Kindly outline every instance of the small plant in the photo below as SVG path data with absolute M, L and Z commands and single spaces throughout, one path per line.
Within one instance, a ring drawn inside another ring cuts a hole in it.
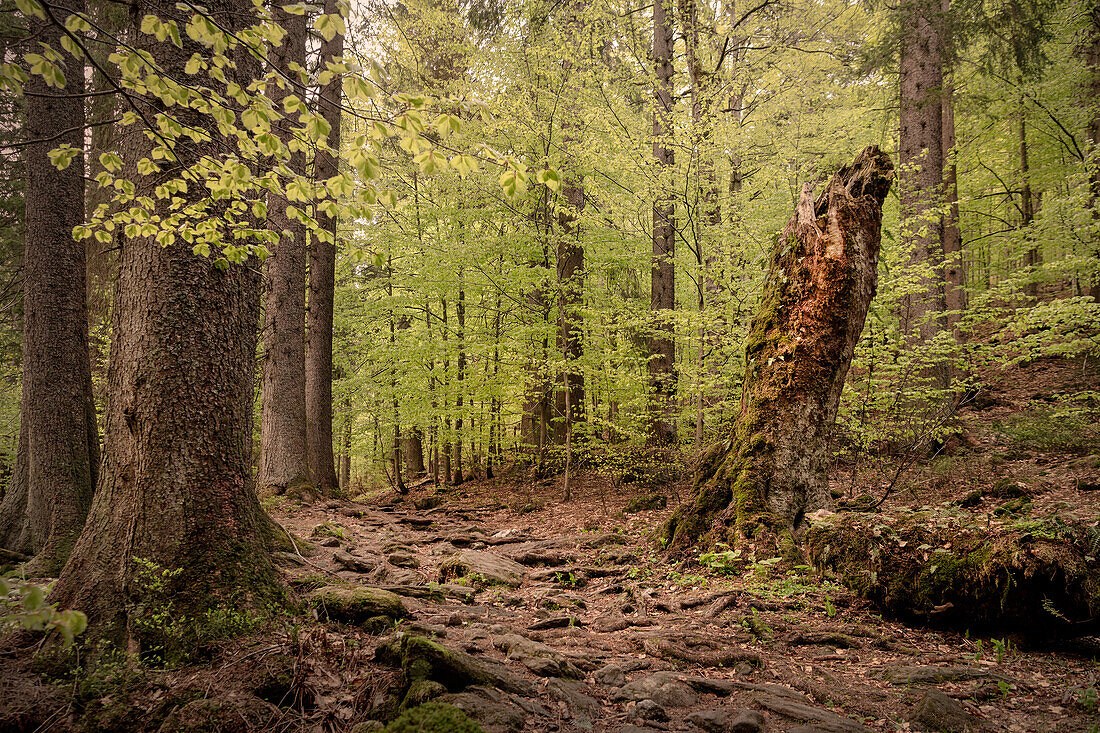
M 557 571 L 555 574 L 556 583 L 565 587 L 574 588 L 578 587 L 578 579 L 572 571 Z
M 1016 653 L 1016 648 L 1010 639 L 992 639 L 991 642 L 993 644 L 996 660 L 999 664 L 1006 659 L 1010 659 L 1014 657 Z
M 982 658 L 983 654 L 983 642 L 980 638 L 975 641 L 975 645 L 974 662 L 980 662 Z
M 58 611 L 55 605 L 46 603 L 49 587 L 13 578 L 0 577 L 0 633 L 17 628 L 33 631 L 42 631 L 48 633 L 55 631 L 61 636 L 65 647 L 69 646 L 75 637 L 83 632 L 87 625 L 87 617 L 81 612 L 73 610 Z
M 315 538 L 333 537 L 345 542 L 348 538 L 347 530 L 335 523 L 330 521 L 326 521 L 316 526 L 310 535 Z
M 1094 684 L 1086 688 L 1069 688 L 1064 698 L 1065 701 L 1072 701 L 1082 708 L 1090 713 L 1096 713 L 1100 708 L 1100 696 Z
M 1008 699 L 1011 689 L 1011 685 L 1007 682 L 1003 680 L 997 680 L 997 687 L 1003 699 Z
M 723 543 L 719 543 L 717 548 L 724 548 L 702 554 L 698 559 L 699 564 L 719 574 L 738 575 L 744 562 L 740 548 L 731 549 Z
M 828 618 L 833 618 L 836 616 L 837 610 L 827 594 L 824 600 L 824 609 L 825 613 Z

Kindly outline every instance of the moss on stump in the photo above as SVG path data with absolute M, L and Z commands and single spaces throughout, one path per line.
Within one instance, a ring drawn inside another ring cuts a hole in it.
M 1100 611 L 1100 526 L 1066 522 L 1055 518 L 1007 522 L 980 527 L 972 517 L 940 509 L 879 514 L 832 514 L 814 518 L 803 537 L 808 559 L 817 569 L 834 573 L 842 583 L 895 616 L 962 628 L 1003 628 L 1028 633 L 1083 633 L 1096 627 Z

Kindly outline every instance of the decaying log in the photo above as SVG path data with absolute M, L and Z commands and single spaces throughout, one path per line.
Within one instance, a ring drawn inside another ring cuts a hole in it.
M 678 550 L 703 538 L 732 544 L 789 538 L 803 526 L 805 514 L 833 507 L 825 479 L 827 434 L 833 425 L 844 381 L 876 287 L 883 201 L 894 178 L 890 157 L 872 145 L 861 152 L 852 163 L 835 174 L 815 202 L 812 184 L 805 184 L 796 211 L 775 244 L 759 310 L 753 319 L 746 347 L 746 368 L 740 412 L 728 436 L 702 454 L 696 471 L 694 504 L 674 514 L 665 529 L 671 547 Z

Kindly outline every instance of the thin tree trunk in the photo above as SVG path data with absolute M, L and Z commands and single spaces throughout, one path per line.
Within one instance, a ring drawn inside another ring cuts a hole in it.
M 344 420 L 341 457 L 341 466 L 339 480 L 339 486 L 342 493 L 346 495 L 349 489 L 351 469 L 351 447 L 352 427 L 351 400 L 345 397 L 344 404 L 345 415 Z
M 944 188 L 948 206 L 943 223 L 943 243 L 946 283 L 945 302 L 949 312 L 948 323 L 953 328 L 967 307 L 967 293 L 966 289 L 967 275 L 959 223 L 959 210 L 957 176 L 957 152 L 955 148 L 954 101 L 954 88 L 952 76 L 945 75 L 942 104 L 943 151 L 945 156 L 944 179 Z M 947 0 L 943 2 L 944 13 L 948 9 Z
M 261 397 L 261 436 L 257 486 L 261 493 L 283 493 L 309 484 L 306 433 L 305 303 L 307 251 L 307 238 L 305 226 L 289 215 L 290 204 L 285 197 L 271 193 L 268 198 L 268 228 L 279 236 L 266 262 L 266 295 Z M 293 14 L 276 7 L 274 16 L 286 33 L 281 45 L 271 49 L 271 65 L 289 78 L 298 78 L 291 70 L 291 64 L 305 66 L 307 21 L 305 14 Z M 285 98 L 292 95 L 302 98 L 301 90 L 286 82 L 268 85 L 273 107 L 281 109 Z M 305 176 L 306 164 L 304 151 L 292 152 L 287 166 L 296 174 Z M 293 132 L 285 125 L 277 131 L 286 145 L 293 137 Z
M 894 175 L 890 157 L 872 146 L 859 154 L 852 165 L 837 172 L 815 202 L 812 184 L 805 184 L 796 212 L 772 249 L 770 270 L 746 346 L 747 365 L 739 415 L 729 435 L 703 454 L 695 477 L 695 504 L 678 512 L 668 521 L 666 538 L 679 550 L 707 535 L 707 541 L 737 544 L 750 539 L 761 549 L 770 542 L 781 545 L 801 528 L 807 513 L 833 506 L 826 481 L 827 437 L 833 426 L 845 378 L 876 287 L 882 205 Z
M 462 272 L 459 270 L 459 290 L 456 310 L 458 351 L 457 360 L 455 439 L 454 443 L 453 466 L 453 485 L 460 485 L 463 481 L 463 421 L 466 359 L 465 330 L 465 289 Z
M 1089 4 L 1089 13 L 1091 17 L 1090 40 L 1085 46 L 1085 60 L 1090 73 L 1089 95 L 1084 101 L 1091 106 L 1092 111 L 1088 126 L 1087 134 L 1091 152 L 1090 185 L 1089 205 L 1094 219 L 1100 219 L 1100 106 L 1095 103 L 1100 97 L 1100 2 L 1093 0 Z M 1100 268 L 1093 268 L 1087 293 L 1096 301 L 1100 303 Z M 1100 235 L 1095 235 L 1091 244 L 1096 261 L 1100 261 Z
M 652 398 L 650 408 L 649 442 L 655 445 L 668 445 L 676 442 L 675 398 L 676 386 L 674 330 L 669 316 L 675 308 L 675 237 L 674 224 L 675 208 L 672 200 L 659 192 L 653 207 L 652 253 L 650 310 L 654 318 L 654 332 L 649 341 L 649 373 Z M 653 155 L 661 169 L 670 167 L 675 160 L 669 139 L 673 133 L 671 120 L 672 106 L 672 62 L 673 44 L 671 19 L 667 17 L 665 0 L 657 0 L 653 5 L 653 51 L 657 84 L 654 89 L 653 138 Z M 657 186 L 665 185 L 663 179 Z
M 23 262 L 24 299 L 21 425 L 16 474 L 0 508 L 0 547 L 36 556 L 26 570 L 35 575 L 56 575 L 71 553 L 91 504 L 99 463 L 99 447 L 89 359 L 85 244 L 73 240 L 73 227 L 84 222 L 84 154 L 79 152 L 64 170 L 58 170 L 48 158 L 49 151 L 64 143 L 82 152 L 84 145 L 84 64 L 65 54 L 65 87 L 60 89 L 49 88 L 41 76 L 32 74 L 26 85 L 24 138 L 32 143 L 25 149 L 25 244 Z M 60 52 L 61 27 L 29 17 L 28 26 L 34 42 L 47 44 Z M 69 9 L 83 12 L 83 2 Z
M 336 218 L 320 212 L 317 217 L 332 238 L 312 237 L 309 255 L 309 280 L 307 320 L 306 373 L 306 400 L 308 463 L 313 485 L 325 495 L 330 495 L 338 484 L 334 465 L 332 425 L 333 325 L 336 244 L 338 225 Z M 338 73 L 320 91 L 318 105 L 323 116 L 329 124 L 328 147 L 331 153 L 322 151 L 317 155 L 315 171 L 318 180 L 327 180 L 338 173 L 338 158 L 341 141 L 341 100 L 342 80 Z M 332 40 L 322 43 L 321 58 L 328 60 L 343 56 L 343 36 L 337 33 Z M 338 13 L 338 0 L 324 0 L 326 14 Z
M 1026 114 L 1026 100 L 1021 94 L 1018 107 L 1018 139 L 1020 162 L 1021 188 L 1021 229 L 1026 230 L 1034 220 L 1035 209 L 1031 186 L 1031 179 L 1028 152 Z M 1039 291 L 1036 268 L 1041 264 L 1041 255 L 1037 245 L 1032 245 L 1028 250 L 1025 257 L 1025 263 L 1029 271 L 1029 276 L 1025 291 L 1030 298 L 1037 298 Z
M 166 579 L 165 595 L 179 614 L 201 619 L 208 610 L 228 606 L 235 612 L 281 602 L 282 592 L 267 547 L 276 539 L 276 528 L 259 506 L 252 475 L 253 382 L 260 285 L 257 261 L 221 268 L 183 242 L 163 248 L 153 237 L 122 237 L 109 373 L 109 393 L 102 469 L 86 525 L 51 595 L 51 600 L 86 612 L 94 634 L 110 636 L 130 648 L 174 643 L 162 627 L 138 622 L 142 585 L 136 580 L 145 562 L 178 573 Z M 183 70 L 192 54 L 206 54 L 205 47 L 183 34 L 182 49 L 144 34 L 134 38 L 139 49 L 152 53 L 166 74 L 224 90 L 224 85 L 202 74 L 187 76 Z M 174 149 L 180 166 L 193 166 L 213 147 L 234 144 L 219 133 L 209 117 L 176 106 L 167 111 L 208 134 L 213 142 L 193 143 L 182 137 Z M 243 0 L 212 0 L 205 7 L 232 32 L 241 31 L 253 16 L 253 5 Z M 193 13 L 168 0 L 137 0 L 136 16 L 148 14 L 185 26 Z M 124 139 L 123 158 L 131 165 L 151 152 L 152 142 L 137 128 Z M 247 86 L 257 69 L 249 54 L 237 49 L 228 79 Z M 140 193 L 152 194 L 155 177 L 142 177 L 129 169 Z M 198 200 L 204 193 L 194 185 L 183 195 Z M 159 99 L 151 97 L 141 103 L 159 109 Z
M 943 247 L 943 220 L 937 213 L 943 197 L 943 14 L 940 0 L 906 0 L 898 7 L 902 20 L 902 34 L 900 51 L 900 127 L 899 131 L 900 187 L 903 244 L 910 252 L 911 266 L 931 269 L 932 275 L 922 277 L 917 292 L 906 295 L 901 301 L 899 314 L 903 334 L 915 333 L 918 344 L 928 341 L 947 326 L 943 313 L 947 310 Z M 937 386 L 946 387 L 949 377 L 946 363 L 933 366 L 929 375 Z

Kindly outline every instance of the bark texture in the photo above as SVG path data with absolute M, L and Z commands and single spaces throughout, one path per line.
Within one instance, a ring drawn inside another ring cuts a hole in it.
M 654 334 L 650 337 L 648 366 L 652 396 L 650 410 L 649 443 L 656 445 L 669 445 L 677 440 L 674 399 L 676 392 L 675 352 L 672 322 L 666 317 L 675 307 L 675 233 L 674 226 L 675 208 L 673 202 L 659 194 L 653 206 L 650 313 L 654 316 Z M 653 5 L 653 52 L 657 82 L 654 91 L 655 106 L 653 117 L 653 154 L 659 168 L 670 167 L 674 161 L 674 154 L 668 138 L 672 132 L 672 66 L 673 44 L 672 21 L 668 16 L 665 0 L 657 0 Z
M 948 322 L 953 328 L 967 307 L 966 283 L 967 279 L 966 264 L 963 258 L 962 242 L 959 220 L 957 173 L 957 155 L 955 150 L 954 97 L 953 80 L 945 75 L 942 108 L 943 151 L 945 160 L 944 173 L 944 188 L 948 206 L 943 222 L 943 245 L 945 272 L 945 303 L 949 313 Z M 944 13 L 949 8 L 944 0 Z
M 309 472 L 313 485 L 324 494 L 331 495 L 339 488 L 333 449 L 332 415 L 332 354 L 336 243 L 338 219 L 319 212 L 318 219 L 331 235 L 331 239 L 313 238 L 309 251 L 309 276 L 307 321 L 306 386 L 307 447 Z M 338 74 L 320 90 L 318 105 L 330 128 L 328 139 L 329 152 L 321 151 L 316 158 L 315 173 L 318 180 L 324 181 L 338 174 L 338 158 L 341 142 L 341 108 L 342 78 Z M 321 56 L 326 61 L 343 56 L 344 38 L 338 32 L 332 40 L 322 43 Z M 325 0 L 325 14 L 338 13 L 337 0 Z
M 806 514 L 833 506 L 826 483 L 827 439 L 835 418 L 844 381 L 876 287 L 882 204 L 894 177 L 891 159 L 874 146 L 859 153 L 852 165 L 836 173 L 815 203 L 812 184 L 805 184 L 797 210 L 776 242 L 760 307 L 753 321 L 746 348 L 747 365 L 739 415 L 726 438 L 703 453 L 695 476 L 695 504 L 674 514 L 665 530 L 672 546 L 682 548 L 710 533 L 710 540 L 733 543 L 789 536 L 801 528 Z
M 167 593 L 176 611 L 201 620 L 207 610 L 229 604 L 238 609 L 277 599 L 281 591 L 267 548 L 276 528 L 259 506 L 252 475 L 252 399 L 260 281 L 255 261 L 222 269 L 184 244 L 162 248 L 153 237 L 122 238 L 108 379 L 110 399 L 107 411 L 102 469 L 87 523 L 51 596 L 51 601 L 87 612 L 93 634 L 110 637 L 131 647 L 163 642 L 142 618 L 141 603 L 147 601 L 137 558 L 180 573 L 168 579 Z M 203 47 L 184 36 L 182 49 L 143 34 L 134 39 L 139 49 L 152 53 L 166 73 L 181 78 L 191 53 L 204 53 Z M 226 143 L 207 117 L 178 108 L 171 110 L 183 123 L 206 128 L 213 140 L 199 145 L 182 138 L 174 149 L 181 167 L 192 165 L 214 146 Z M 238 30 L 252 18 L 253 8 L 247 0 L 215 0 L 206 7 L 231 30 Z M 169 0 L 140 0 L 135 9 L 139 17 L 149 14 L 184 25 L 192 14 Z M 136 124 L 119 141 L 129 167 L 150 150 L 150 141 Z M 140 193 L 179 173 L 168 166 L 161 175 L 139 176 L 130 168 Z M 256 69 L 243 51 L 235 59 L 241 80 L 251 79 Z M 158 109 L 160 101 L 152 97 L 142 102 Z M 201 196 L 200 187 L 191 186 L 188 196 Z M 218 84 L 200 74 L 196 83 Z
M 0 507 L 0 547 L 36 557 L 27 569 L 33 575 L 54 576 L 60 571 L 79 535 L 91 502 L 100 460 L 89 356 L 85 281 L 86 275 L 85 244 L 73 240 L 72 228 L 84 221 L 84 154 L 78 154 L 64 170 L 58 170 L 48 158 L 49 151 L 64 143 L 81 150 L 84 144 L 84 64 L 65 55 L 65 88 L 49 88 L 40 76 L 32 75 L 26 85 L 25 110 L 25 139 L 32 142 L 26 149 L 23 355 L 21 429 L 15 475 Z M 60 50 L 61 27 L 31 18 L 31 40 Z
M 943 198 L 944 169 L 942 96 L 943 92 L 943 15 L 940 0 L 906 0 L 898 7 L 902 17 L 902 35 L 900 45 L 900 74 L 899 183 L 901 204 L 903 245 L 911 251 L 911 266 L 927 270 L 920 278 L 917 291 L 904 297 L 899 312 L 903 333 L 916 331 L 918 342 L 928 341 L 946 326 L 942 313 L 947 310 L 943 242 L 943 221 L 936 212 Z M 934 375 L 936 381 L 946 385 L 946 372 Z
M 268 203 L 268 228 L 280 236 L 266 263 L 266 296 L 261 398 L 261 441 L 258 474 L 259 489 L 263 493 L 281 493 L 310 483 L 307 465 L 305 350 L 305 302 L 307 247 L 306 227 L 288 215 L 289 202 L 282 196 L 270 193 Z M 271 64 L 280 74 L 297 82 L 298 74 L 291 71 L 291 63 L 306 65 L 306 16 L 275 9 L 275 17 L 286 31 L 282 44 L 272 49 Z M 270 85 L 270 95 L 275 109 L 281 109 L 285 98 L 291 95 L 301 97 L 301 91 L 284 78 L 284 83 Z M 300 151 L 292 154 L 287 166 L 296 174 L 304 175 L 306 171 L 305 155 Z M 293 135 L 284 127 L 279 134 L 286 143 Z
M 1100 35 L 1100 0 L 1091 0 L 1088 7 L 1091 20 L 1090 37 L 1085 46 L 1084 54 L 1086 63 L 1090 71 L 1089 93 L 1085 101 L 1092 107 L 1087 132 L 1091 153 L 1090 194 L 1090 205 L 1094 219 L 1100 219 L 1100 101 Z M 1094 271 L 1087 292 L 1095 301 L 1100 302 L 1100 272 Z M 1093 247 L 1098 259 L 1100 259 L 1100 239 L 1094 238 Z

